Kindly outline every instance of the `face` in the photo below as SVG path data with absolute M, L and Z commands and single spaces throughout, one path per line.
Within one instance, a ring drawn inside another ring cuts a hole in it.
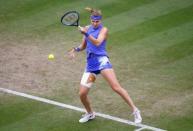
M 92 20 L 91 18 L 91 23 L 94 27 L 95 28 L 96 28 L 100 25 L 101 21 L 102 20 Z

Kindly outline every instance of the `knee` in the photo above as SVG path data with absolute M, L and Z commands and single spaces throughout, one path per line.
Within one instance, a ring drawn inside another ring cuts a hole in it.
M 114 89 L 112 90 L 116 92 L 120 92 L 120 91 L 122 87 L 118 84 L 114 84 L 110 86 L 112 87 L 110 88 Z
M 112 89 L 114 90 L 113 91 L 117 92 L 118 94 L 120 92 L 120 88 L 116 87 Z

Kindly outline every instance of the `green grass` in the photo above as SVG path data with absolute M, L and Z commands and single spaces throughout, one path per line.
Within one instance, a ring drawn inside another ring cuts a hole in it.
M 64 27 L 60 22 L 60 18 L 65 11 L 70 10 L 76 10 L 80 12 L 81 18 L 81 25 L 85 25 L 89 24 L 89 14 L 83 8 L 87 6 L 91 6 L 102 9 L 104 16 L 103 24 L 109 28 L 109 37 L 107 47 L 111 61 L 121 85 L 127 90 L 136 104 L 141 110 L 145 124 L 173 131 L 191 131 L 193 128 L 192 124 L 193 118 L 192 106 L 193 96 L 193 38 L 193 9 L 193 4 L 192 0 L 143 0 L 139 1 L 125 0 L 100 0 L 96 1 L 84 0 L 69 1 L 65 0 L 52 1 L 50 0 L 28 0 L 24 1 L 18 0 L 14 0 L 10 1 L 0 0 L 0 54 L 2 57 L 0 61 L 0 87 L 9 88 L 23 92 L 48 98 L 64 103 L 82 107 L 78 95 L 78 89 L 79 83 L 85 64 L 85 53 L 80 53 L 74 62 L 68 60 L 65 53 L 72 47 L 79 44 L 82 36 L 74 27 Z M 99 118 L 86 124 L 79 124 L 78 121 L 81 113 L 30 100 L 23 98 L 0 93 L 0 130 L 4 131 L 13 130 L 23 131 L 28 130 L 37 131 L 35 130 L 56 131 L 70 130 L 77 131 L 83 130 L 86 131 L 117 131 L 134 130 L 135 127 Z M 130 110 L 121 98 L 111 90 L 107 83 L 99 76 L 90 93 L 90 98 L 95 111 L 113 115 L 122 118 L 129 119 Z M 56 57 L 55 61 L 47 61 L 47 54 L 54 53 Z
M 121 46 L 128 45 L 126 44 L 130 44 L 133 42 L 155 34 L 171 28 L 177 26 L 178 26 L 181 24 L 186 23 L 193 20 L 193 17 L 191 17 L 189 16 L 193 13 L 192 9 L 193 7 L 191 4 L 191 6 L 169 13 L 165 15 L 160 16 L 148 21 L 146 21 L 142 23 L 135 26 L 130 27 L 132 28 L 127 28 L 121 31 L 116 32 L 110 35 L 111 37 L 110 41 L 113 41 L 110 43 L 117 43 L 117 42 L 121 41 L 118 46 L 121 44 Z M 130 37 L 125 37 L 125 36 L 129 36 Z M 114 44 L 116 45 L 118 44 Z
M 78 121 L 79 116 L 81 116 L 81 113 L 74 111 L 69 110 L 38 102 L 23 98 L 4 94 L 4 95 L 1 96 L 1 105 L 0 110 L 1 112 L 0 117 L 5 119 L 0 119 L 0 130 L 3 131 L 9 130 L 20 131 L 27 131 L 25 130 L 35 131 L 39 130 L 44 131 L 64 131 L 71 130 L 75 131 L 88 130 L 98 131 L 105 130 L 117 131 L 118 130 L 132 130 L 136 127 L 129 126 L 115 122 L 103 119 L 97 117 L 95 121 L 90 122 L 86 124 L 79 124 Z

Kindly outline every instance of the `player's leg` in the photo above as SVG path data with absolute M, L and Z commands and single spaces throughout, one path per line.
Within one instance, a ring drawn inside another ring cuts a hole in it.
M 140 112 L 134 104 L 132 100 L 127 92 L 124 88 L 122 88 L 117 79 L 113 69 L 111 68 L 109 69 L 105 69 L 101 71 L 102 76 L 107 80 L 113 90 L 121 96 L 131 108 L 133 113 L 135 117 L 135 121 L 136 123 L 140 123 L 142 120 L 140 113 Z
M 87 112 L 79 121 L 81 123 L 87 122 L 88 120 L 93 119 L 95 118 L 94 114 L 91 108 L 89 99 L 88 98 L 88 94 L 93 82 L 94 82 L 95 78 L 95 75 L 91 73 L 84 73 L 82 77 L 81 83 L 80 87 L 79 92 L 80 99 L 85 108 Z
M 132 100 L 126 90 L 121 87 L 117 79 L 113 70 L 114 69 L 105 69 L 101 71 L 102 76 L 105 78 L 110 85 L 112 89 L 122 97 L 127 103 L 131 108 L 133 112 L 134 111 L 136 107 L 135 106 Z
M 90 102 L 88 98 L 88 96 L 89 88 L 85 87 L 81 85 L 80 86 L 79 93 L 80 99 L 85 108 L 88 113 L 92 113 L 92 110 L 90 106 Z

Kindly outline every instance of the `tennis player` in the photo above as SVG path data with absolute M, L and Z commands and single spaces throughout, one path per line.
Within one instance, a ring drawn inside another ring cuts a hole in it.
M 108 57 L 106 49 L 106 42 L 108 35 L 108 29 L 102 25 L 102 14 L 100 10 L 98 10 L 90 8 L 84 8 L 91 13 L 90 19 L 91 21 L 91 25 L 86 26 L 79 29 L 82 34 L 83 34 L 83 38 L 81 44 L 77 47 L 73 48 L 70 52 L 69 50 L 69 56 L 72 58 L 76 57 L 75 56 L 75 52 L 79 52 L 84 50 L 85 49 L 86 49 L 87 59 L 87 64 L 80 83 L 80 87 L 79 91 L 80 99 L 86 110 L 87 111 L 78 122 L 83 123 L 95 118 L 95 115 L 90 105 L 89 99 L 87 95 L 88 95 L 90 89 L 91 89 L 92 85 L 95 80 L 97 75 L 101 74 L 109 84 L 112 89 L 124 99 L 126 103 L 130 106 L 134 116 L 134 122 L 137 123 L 141 123 L 142 121 L 142 117 L 141 117 L 139 109 L 135 106 L 132 100 L 127 92 L 124 88 L 122 88 L 117 79 L 111 64 Z

